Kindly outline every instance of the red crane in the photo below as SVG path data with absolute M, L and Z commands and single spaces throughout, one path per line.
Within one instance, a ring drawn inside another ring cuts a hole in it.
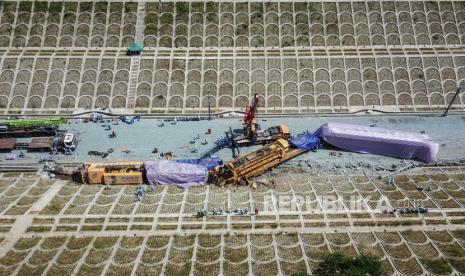
M 245 125 L 244 130 L 244 136 L 252 140 L 255 140 L 255 136 L 257 128 L 257 124 L 256 119 L 255 117 L 257 112 L 257 108 L 260 96 L 257 94 L 255 94 L 250 105 L 246 107 L 243 123 Z

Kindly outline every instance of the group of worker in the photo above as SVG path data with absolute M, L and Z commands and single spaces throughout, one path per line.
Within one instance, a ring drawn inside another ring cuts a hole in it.
M 231 209 L 223 210 L 223 208 L 219 208 L 218 211 L 215 207 L 212 212 L 213 217 L 214 216 L 222 216 L 227 214 L 240 215 L 259 215 L 259 209 L 255 207 L 254 213 L 250 212 L 246 209 L 236 208 L 232 210 Z M 202 210 L 198 210 L 196 216 L 199 218 L 203 217 L 207 217 L 209 213 L 208 212 L 208 211 L 204 209 Z
M 108 131 L 112 130 L 112 132 L 109 134 L 109 138 L 116 138 L 116 134 L 114 130 L 113 130 L 112 129 L 109 123 L 108 124 L 104 124 L 103 127 L 105 127 L 105 130 Z
M 393 178 L 388 178 L 387 182 L 386 183 L 386 184 L 391 185 L 395 185 L 396 183 L 395 179 Z
M 139 185 L 137 189 L 136 196 L 137 197 L 137 201 L 141 202 L 140 201 L 144 198 L 142 197 L 146 194 L 146 190 L 144 186 L 143 185 Z
M 149 188 L 148 192 L 144 185 L 140 184 L 142 185 L 139 185 L 135 194 L 138 202 L 142 201 L 142 200 L 146 193 L 153 191 L 153 186 L 150 186 L 150 190 Z
M 431 192 L 431 187 L 424 188 L 420 186 L 417 186 L 416 189 L 418 191 L 422 191 Z M 386 183 L 386 184 L 391 185 L 396 185 L 396 182 L 394 178 L 388 178 L 388 179 Z
M 428 213 L 428 208 L 422 207 L 419 207 L 411 209 L 409 208 L 396 210 L 398 209 L 394 208 L 393 210 L 384 210 L 383 213 L 386 214 L 393 214 L 398 213 L 402 215 L 405 214 L 423 214 Z

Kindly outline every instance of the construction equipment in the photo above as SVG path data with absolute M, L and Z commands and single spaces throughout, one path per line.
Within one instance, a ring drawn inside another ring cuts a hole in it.
M 64 146 L 66 149 L 70 149 L 74 150 L 76 145 L 76 135 L 73 133 L 66 133 L 63 138 L 63 142 Z
M 0 120 L 0 138 L 12 138 L 33 137 L 56 136 L 59 125 L 66 123 L 65 119 L 55 118 L 47 118 L 45 119 L 16 119 Z
M 255 116 L 256 116 L 258 103 L 260 98 L 258 94 L 255 94 L 251 105 L 247 106 L 246 109 L 244 118 L 243 123 L 245 126 L 244 131 L 244 135 L 245 137 L 253 140 L 253 137 L 259 127 L 259 125 L 257 124 Z
M 12 129 L 17 128 L 24 128 L 29 129 L 27 128 L 49 127 L 57 127 L 67 122 L 63 119 L 59 118 L 43 118 L 41 119 L 24 119 L 0 120 L 0 125 L 8 126 L 8 127 Z
M 81 169 L 81 178 L 84 183 L 93 184 L 120 185 L 135 184 L 140 184 L 144 183 L 143 171 L 143 162 L 122 162 L 120 163 L 85 163 L 83 169 Z
M 17 138 L 38 137 L 47 137 L 56 136 L 58 131 L 59 130 L 55 127 L 41 127 L 33 129 L 17 128 L 7 128 L 9 127 L 2 125 L 4 126 L 0 126 L 0 138 Z
M 67 155 L 70 155 L 75 151 L 77 142 L 77 135 L 71 132 L 68 132 L 63 135 L 59 137 L 54 141 L 53 148 L 55 152 L 61 152 Z
M 52 149 L 54 141 L 53 138 L 49 137 L 34 137 L 36 138 L 32 138 L 30 142 L 25 144 L 27 144 L 27 149 L 30 151 L 49 151 Z
M 40 151 L 50 151 L 52 148 L 54 143 L 53 138 L 49 137 L 36 137 L 28 141 L 19 141 L 15 138 L 0 138 L 0 151 L 7 152 L 11 151 L 15 149 L 17 150 Z
M 264 144 L 275 141 L 279 139 L 284 139 L 286 140 L 290 138 L 290 132 L 288 126 L 286 125 L 273 126 L 265 130 L 260 130 L 260 126 L 257 122 L 256 118 L 257 108 L 260 97 L 258 94 L 255 94 L 251 105 L 247 106 L 245 112 L 244 118 L 242 123 L 244 126 L 243 130 L 235 131 L 231 132 L 233 146 L 246 146 L 258 144 Z
M 215 183 L 221 186 L 227 184 L 239 184 L 244 185 L 249 184 L 249 179 L 259 175 L 272 168 L 286 161 L 299 155 L 308 150 L 304 149 L 293 148 L 287 140 L 283 139 L 279 139 L 271 144 L 265 146 L 252 152 L 239 157 L 221 166 L 216 167 L 210 171 L 210 181 Z
M 248 146 L 258 144 L 266 144 L 275 141 L 279 139 L 283 139 L 287 140 L 291 137 L 289 127 L 286 125 L 280 125 L 278 126 L 274 126 L 269 128 L 265 130 L 260 130 L 253 132 L 252 137 L 242 137 L 241 135 L 237 136 L 233 135 L 235 144 L 238 146 Z

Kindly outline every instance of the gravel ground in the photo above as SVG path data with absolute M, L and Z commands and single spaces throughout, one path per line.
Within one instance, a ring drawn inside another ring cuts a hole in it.
M 224 134 L 230 128 L 241 128 L 240 118 L 229 118 L 210 121 L 184 122 L 178 122 L 175 126 L 166 121 L 164 127 L 160 127 L 161 121 L 150 119 L 144 119 L 132 125 L 121 123 L 111 126 L 118 136 L 113 139 L 107 137 L 110 131 L 106 131 L 101 124 L 74 122 L 63 127 L 63 130 L 70 130 L 78 134 L 78 147 L 74 156 L 60 156 L 59 159 L 80 161 L 93 160 L 111 161 L 124 160 L 146 160 L 158 158 L 158 154 L 151 153 L 153 148 L 157 147 L 160 152 L 174 151 L 176 158 L 198 158 L 214 147 L 214 141 Z M 370 125 L 376 123 L 379 127 L 410 131 L 420 131 L 424 130 L 440 145 L 439 160 L 456 160 L 465 158 L 465 149 L 461 142 L 465 136 L 465 116 L 449 116 L 444 118 L 428 116 L 348 116 L 344 117 L 280 118 L 259 119 L 262 129 L 275 125 L 288 124 L 293 135 L 306 131 L 313 132 L 321 125 L 327 122 L 340 122 L 364 125 Z M 316 152 L 306 153 L 288 162 L 283 166 L 294 166 L 317 169 L 324 169 L 333 173 L 367 172 L 405 166 L 405 161 L 399 159 L 366 154 L 360 154 L 341 151 L 338 157 L 330 154 L 334 149 L 323 149 Z M 106 159 L 96 159 L 86 154 L 91 150 L 106 151 L 111 148 L 115 151 Z M 232 159 L 231 150 L 223 149 L 215 154 L 227 160 Z M 28 159 L 37 159 L 44 153 L 27 153 Z M 193 152 L 194 146 L 191 142 L 198 134 L 201 138 L 194 143 L 198 148 L 198 152 Z M 241 154 L 250 151 L 258 147 L 241 148 Z M 205 134 L 209 127 L 214 132 L 210 135 Z M 5 160 L 5 153 L 1 153 L 0 158 Z M 131 153 L 123 153 L 124 149 L 129 149 Z M 208 144 L 201 144 L 206 140 Z

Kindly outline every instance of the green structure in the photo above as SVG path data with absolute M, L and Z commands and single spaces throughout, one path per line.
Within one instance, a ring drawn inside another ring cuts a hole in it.
M 9 128 L 27 128 L 48 127 L 58 127 L 58 126 L 66 123 L 66 120 L 61 118 L 39 118 L 35 119 L 20 119 L 4 120 L 0 120 L 0 126 L 6 126 Z
M 133 43 L 128 47 L 127 52 L 128 55 L 141 55 L 139 54 L 143 51 L 144 47 L 143 43 Z

